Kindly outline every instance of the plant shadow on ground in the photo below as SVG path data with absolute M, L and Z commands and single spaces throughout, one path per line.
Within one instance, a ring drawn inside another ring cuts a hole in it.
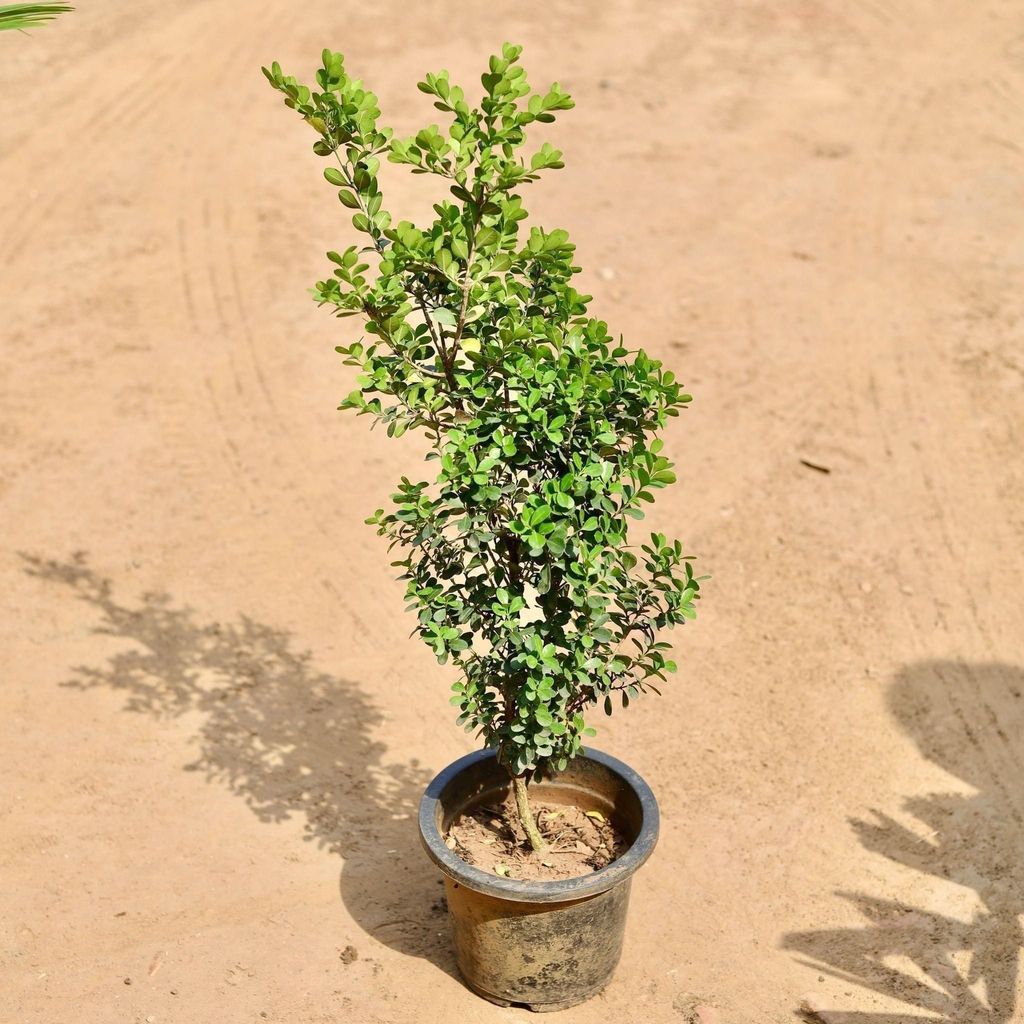
M 146 593 L 133 603 L 119 601 L 110 580 L 95 573 L 82 553 L 64 562 L 22 554 L 29 575 L 65 586 L 99 614 L 93 632 L 130 642 L 100 667 L 77 666 L 64 685 L 81 689 L 105 687 L 126 693 L 126 710 L 159 718 L 197 712 L 203 716 L 196 737 L 200 755 L 184 769 L 199 772 L 243 798 L 261 822 L 279 822 L 297 816 L 304 821 L 305 839 L 344 859 L 340 880 L 341 897 L 352 917 L 370 935 L 399 952 L 426 958 L 451 975 L 456 971 L 445 934 L 447 923 L 438 875 L 420 850 L 414 812 L 431 774 L 416 764 L 387 763 L 385 745 L 372 737 L 383 716 L 357 684 L 315 669 L 310 653 L 294 650 L 289 633 L 242 616 L 234 623 L 201 622 L 192 608 L 176 604 L 166 593 Z
M 879 1013 L 832 1010 L 806 1014 L 804 1019 L 832 1024 L 921 1024 L 930 1020 L 952 1024 L 1001 1024 L 1015 1020 L 1015 999 L 1024 932 L 1019 921 L 1024 905 L 1024 670 L 1008 665 L 929 661 L 907 667 L 895 678 L 888 695 L 891 712 L 925 757 L 969 785 L 974 792 L 938 793 L 906 799 L 903 809 L 917 821 L 912 829 L 877 811 L 873 820 L 850 822 L 865 849 L 912 869 L 974 890 L 978 903 L 971 920 L 930 912 L 899 901 L 858 893 L 841 893 L 869 922 L 863 927 L 794 933 L 784 937 L 783 947 L 803 955 L 804 962 L 820 971 L 911 1005 L 914 1012 Z

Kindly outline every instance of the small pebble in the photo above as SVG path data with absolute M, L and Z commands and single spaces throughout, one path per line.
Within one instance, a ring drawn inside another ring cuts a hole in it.
M 154 1015 L 148 1015 L 145 1019 L 147 1024 L 155 1024 L 156 1019 Z
M 616 276 L 614 269 L 610 267 L 604 267 L 599 271 L 599 275 L 603 280 L 608 281 L 614 280 Z
M 358 952 L 354 946 L 350 944 L 343 949 L 340 954 L 340 959 L 344 964 L 349 965 L 356 961 L 358 958 Z
M 863 593 L 868 594 L 872 592 L 873 588 L 872 584 L 867 581 L 861 581 L 860 588 Z
M 125 977 L 122 982 L 126 985 L 131 985 L 132 981 L 130 977 Z

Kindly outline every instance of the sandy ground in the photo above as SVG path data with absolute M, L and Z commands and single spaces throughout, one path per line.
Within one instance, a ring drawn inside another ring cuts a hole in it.
M 347 332 L 304 296 L 347 229 L 304 131 L 264 83 L 258 66 L 273 59 L 304 75 L 330 44 L 373 83 L 399 132 L 432 115 L 415 79 L 443 65 L 471 85 L 485 56 L 506 38 L 524 43 L 532 79 L 563 81 L 579 101 L 558 134 L 568 166 L 528 197 L 540 222 L 572 231 L 600 315 L 677 368 L 697 400 L 667 436 L 684 481 L 661 498 L 651 525 L 683 535 L 714 574 L 702 620 L 679 636 L 683 673 L 668 694 L 600 726 L 597 745 L 631 761 L 657 790 L 665 819 L 660 848 L 637 882 L 619 975 L 601 997 L 552 1020 L 722 1024 L 795 1021 L 805 998 L 828 1024 L 1024 1021 L 1018 970 L 1024 897 L 1023 347 L 1022 343 L 1024 14 L 1013 0 L 802 0 L 466 4 L 88 1 L 44 32 L 0 37 L 0 531 L 3 769 L 0 779 L 0 1019 L 21 1024 L 308 1022 L 489 1024 L 529 1019 L 477 1000 L 454 977 L 437 877 L 418 847 L 411 812 L 427 778 L 469 748 L 447 709 L 448 672 L 413 638 L 382 545 L 361 520 L 419 460 L 415 438 L 393 442 L 333 408 L 351 384 L 332 348 Z M 393 205 L 416 215 L 426 207 L 418 179 L 396 173 Z

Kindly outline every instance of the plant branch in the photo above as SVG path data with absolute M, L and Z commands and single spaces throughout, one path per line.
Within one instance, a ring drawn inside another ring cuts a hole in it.
M 539 853 L 546 852 L 548 847 L 539 830 L 529 802 L 526 779 L 520 776 L 515 776 L 512 780 L 518 818 L 534 851 Z
M 444 370 L 443 376 L 448 385 L 449 391 L 454 396 L 457 385 L 443 340 L 443 332 L 435 331 L 435 327 L 430 317 L 421 291 L 416 291 L 414 295 L 427 325 L 429 332 L 442 363 Z
M 385 245 L 381 238 L 380 233 L 372 230 L 375 226 L 372 217 L 369 213 L 368 208 L 363 201 L 361 193 L 355 184 L 348 164 L 342 161 L 338 153 L 338 148 L 336 144 L 332 152 L 347 183 L 352 190 L 358 204 L 360 212 L 365 216 L 368 222 L 367 232 L 370 236 L 378 253 L 382 254 L 385 249 Z

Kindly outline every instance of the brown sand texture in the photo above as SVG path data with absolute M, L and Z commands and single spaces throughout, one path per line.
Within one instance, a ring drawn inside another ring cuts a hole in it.
M 623 963 L 601 997 L 551 1018 L 578 1024 L 912 1024 L 1000 1024 L 1024 1019 L 1019 971 L 1024 903 L 1024 345 L 1024 9 L 1007 0 L 668 0 L 487 3 L 81 2 L 80 9 L 31 34 L 0 37 L 0 629 L 3 768 L 0 780 L 0 1019 L 11 1024 L 488 1024 L 532 1019 L 478 1000 L 457 980 L 437 875 L 418 845 L 413 810 L 428 778 L 472 747 L 446 703 L 452 676 L 410 632 L 385 546 L 362 521 L 422 459 L 415 436 L 394 441 L 334 407 L 353 385 L 333 348 L 357 329 L 316 309 L 305 293 L 352 232 L 303 129 L 260 76 L 264 62 L 310 77 L 324 45 L 344 51 L 402 134 L 437 116 L 414 82 L 442 66 L 474 90 L 487 56 L 506 39 L 523 43 L 531 81 L 562 81 L 578 103 L 555 127 L 567 167 L 531 188 L 532 222 L 570 230 L 598 316 L 677 370 L 696 400 L 665 436 L 682 480 L 659 496 L 648 524 L 684 539 L 712 575 L 699 621 L 674 634 L 681 670 L 663 699 L 647 698 L 598 726 L 596 746 L 632 763 L 658 793 L 664 822 L 658 851 L 636 879 Z M 422 182 L 396 170 L 388 201 L 414 220 L 430 209 Z

